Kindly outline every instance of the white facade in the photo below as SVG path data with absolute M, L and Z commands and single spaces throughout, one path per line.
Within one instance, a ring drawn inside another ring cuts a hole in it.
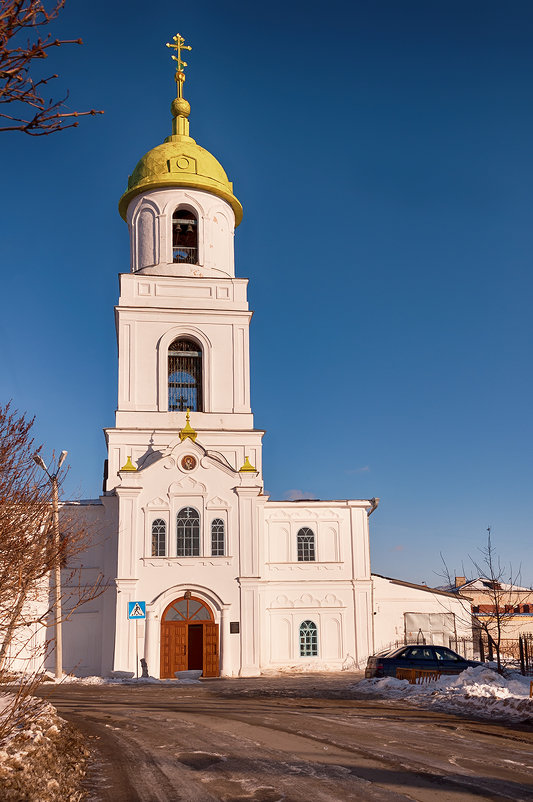
M 266 669 L 290 665 L 339 669 L 347 656 L 363 663 L 372 648 L 368 513 L 374 508 L 370 500 L 274 502 L 264 495 L 261 465 L 262 431 L 255 429 L 250 406 L 249 327 L 251 316 L 246 298 L 247 280 L 234 277 L 234 213 L 228 202 L 203 190 L 176 187 L 141 193 L 129 203 L 128 215 L 131 243 L 131 273 L 120 275 L 120 297 L 116 312 L 119 359 L 117 426 L 107 430 L 108 466 L 104 497 L 79 509 L 99 534 L 91 551 L 84 555 L 84 575 L 89 582 L 100 566 L 111 586 L 104 595 L 74 614 L 65 631 L 65 668 L 85 674 L 121 670 L 138 672 L 138 658 L 145 656 L 151 676 L 173 675 L 173 669 L 193 667 L 173 659 L 162 668 L 162 617 L 169 604 L 189 594 L 211 611 L 218 670 L 224 676 L 254 676 Z M 185 423 L 185 411 L 169 410 L 168 347 L 180 337 L 195 342 L 202 355 L 202 406 L 189 417 L 198 439 L 179 439 Z M 198 221 L 198 265 L 172 262 L 172 216 L 177 209 L 192 212 Z M 177 550 L 176 518 L 183 508 L 198 511 L 199 521 L 197 554 L 185 556 Z M 146 623 L 127 621 L 128 601 L 147 601 Z M 212 554 L 212 520 L 224 523 L 224 554 Z M 303 529 L 314 545 L 314 559 L 298 559 L 298 532 Z M 153 547 L 153 521 L 164 523 L 164 547 Z M 302 649 L 300 626 L 307 621 L 316 627 Z M 129 456 L 138 470 L 121 470 Z M 247 458 L 255 470 L 240 471 Z M 188 642 L 175 647 L 188 652 Z
M 373 592 L 373 643 L 375 652 L 404 643 L 423 642 L 454 648 L 455 642 L 472 639 L 472 623 L 468 600 L 448 592 L 374 574 L 372 578 Z M 470 642 L 467 649 L 471 650 Z
M 105 674 L 111 670 L 139 672 L 139 658 L 145 657 L 151 676 L 172 677 L 177 670 L 201 667 L 205 675 L 254 676 L 266 670 L 287 668 L 339 670 L 346 660 L 363 667 L 374 646 L 374 631 L 380 627 L 379 640 L 385 638 L 386 623 L 375 616 L 369 549 L 369 517 L 377 505 L 376 500 L 280 502 L 263 494 L 262 431 L 255 428 L 250 403 L 249 327 L 252 314 L 247 305 L 247 280 L 234 275 L 235 206 L 213 191 L 179 184 L 179 169 L 200 170 L 191 155 L 167 160 L 174 186 L 159 186 L 130 197 L 127 209 L 131 248 L 131 272 L 120 274 L 120 297 L 116 312 L 118 347 L 118 400 L 115 427 L 105 430 L 109 457 L 102 499 L 82 504 L 78 511 L 93 533 L 93 547 L 83 555 L 82 577 L 89 585 L 101 571 L 109 585 L 107 592 L 74 613 L 64 630 L 64 669 L 81 674 Z M 173 219 L 187 216 L 197 234 L 195 258 L 176 262 Z M 169 368 L 172 352 L 186 358 L 190 347 L 199 374 Z M 128 621 L 128 603 L 146 601 L 146 621 Z M 184 398 L 192 409 L 189 420 L 197 437 L 187 435 Z M 172 136 L 181 148 L 192 147 L 189 136 Z

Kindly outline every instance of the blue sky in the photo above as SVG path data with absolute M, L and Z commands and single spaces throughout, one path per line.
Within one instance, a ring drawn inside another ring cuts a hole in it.
M 2 133 L 2 286 L 0 396 L 37 418 L 36 434 L 46 451 L 69 449 L 68 494 L 85 497 L 99 494 L 106 447 L 101 428 L 113 425 L 116 402 L 116 350 L 113 313 L 118 294 L 117 273 L 129 270 L 127 228 L 117 213 L 117 202 L 138 159 L 170 132 L 169 105 L 174 93 L 173 70 L 165 44 L 178 29 L 192 45 L 185 94 L 192 105 L 191 134 L 223 162 L 246 214 L 236 236 L 237 273 L 250 278 L 252 395 L 256 426 L 268 430 L 264 442 L 264 486 L 275 499 L 297 492 L 322 498 L 381 497 L 381 505 L 371 519 L 372 566 L 375 571 L 413 581 L 439 582 L 440 551 L 457 574 L 484 540 L 489 524 L 502 559 L 522 568 L 522 582 L 533 584 L 531 427 L 532 153 L 533 6 L 530 2 L 448 1 L 301 2 L 176 4 L 175 2 L 70 2 L 52 31 L 61 38 L 84 38 L 84 46 L 57 49 L 42 67 L 60 75 L 53 94 L 69 89 L 72 109 L 104 108 L 105 116 L 83 120 L 78 129 L 38 139 Z

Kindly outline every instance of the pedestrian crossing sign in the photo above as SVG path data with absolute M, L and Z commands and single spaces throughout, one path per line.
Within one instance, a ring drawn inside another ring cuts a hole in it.
M 128 603 L 128 619 L 146 619 L 146 601 L 132 601 Z

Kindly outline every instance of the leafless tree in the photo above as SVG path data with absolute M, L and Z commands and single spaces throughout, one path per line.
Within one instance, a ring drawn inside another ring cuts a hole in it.
M 43 136 L 78 125 L 77 117 L 104 113 L 93 109 L 83 112 L 69 111 L 66 105 L 68 94 L 61 100 L 46 100 L 43 95 L 45 86 L 58 76 L 54 74 L 41 78 L 36 76 L 37 62 L 48 57 L 50 49 L 69 44 L 82 44 L 82 39 L 62 40 L 55 38 L 49 33 L 42 36 L 40 31 L 56 19 L 67 0 L 53 0 L 47 9 L 44 0 L 0 0 L 0 121 L 5 124 L 0 126 L 0 131 L 21 131 L 32 136 Z
M 473 632 L 486 637 L 487 642 L 492 643 L 496 658 L 498 672 L 503 674 L 502 661 L 502 642 L 507 632 L 509 623 L 515 613 L 516 604 L 528 602 L 533 594 L 532 590 L 520 588 L 520 570 L 514 571 L 512 565 L 503 565 L 493 543 L 491 527 L 487 527 L 487 543 L 480 548 L 478 557 L 468 556 L 474 578 L 483 580 L 483 604 L 476 604 L 473 611 L 470 601 L 465 599 L 463 606 L 465 619 L 472 622 Z M 440 575 L 445 579 L 450 589 L 455 588 L 455 582 L 441 553 L 444 570 Z M 468 587 L 464 592 L 468 597 Z
M 50 483 L 44 482 L 33 458 L 36 450 L 32 435 L 33 420 L 14 411 L 9 404 L 0 408 L 0 685 L 15 677 L 14 666 L 19 672 L 23 668 L 18 693 L 14 696 L 10 711 L 0 721 L 0 738 L 3 730 L 33 707 L 32 693 L 41 678 L 46 649 L 53 648 L 53 638 L 44 636 L 49 626 L 53 624 L 50 578 L 54 567 L 59 561 L 64 567 L 63 600 L 66 619 L 86 601 L 94 599 L 106 589 L 102 575 L 89 585 L 82 581 L 82 567 L 68 569 L 69 564 L 77 563 L 94 535 L 79 518 L 62 515 L 60 539 L 54 538 L 51 510 Z
M 49 535 L 50 521 L 50 509 L 47 497 L 37 480 L 35 464 L 32 457 L 34 445 L 31 433 L 33 422 L 11 410 L 9 406 L 0 408 L 0 630 L 1 634 L 0 655 L 0 672 L 5 666 L 16 628 L 23 623 L 25 606 L 36 600 L 41 590 L 41 582 L 47 575 L 60 555 L 54 554 L 54 545 Z

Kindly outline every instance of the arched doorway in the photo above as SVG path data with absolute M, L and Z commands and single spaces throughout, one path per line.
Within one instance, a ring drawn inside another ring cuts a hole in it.
M 202 669 L 204 677 L 213 677 L 219 675 L 218 625 L 214 621 L 213 613 L 204 601 L 192 596 L 184 596 L 170 603 L 164 611 L 161 622 L 161 650 L 160 673 L 161 678 L 174 678 L 175 671 L 195 669 Z

